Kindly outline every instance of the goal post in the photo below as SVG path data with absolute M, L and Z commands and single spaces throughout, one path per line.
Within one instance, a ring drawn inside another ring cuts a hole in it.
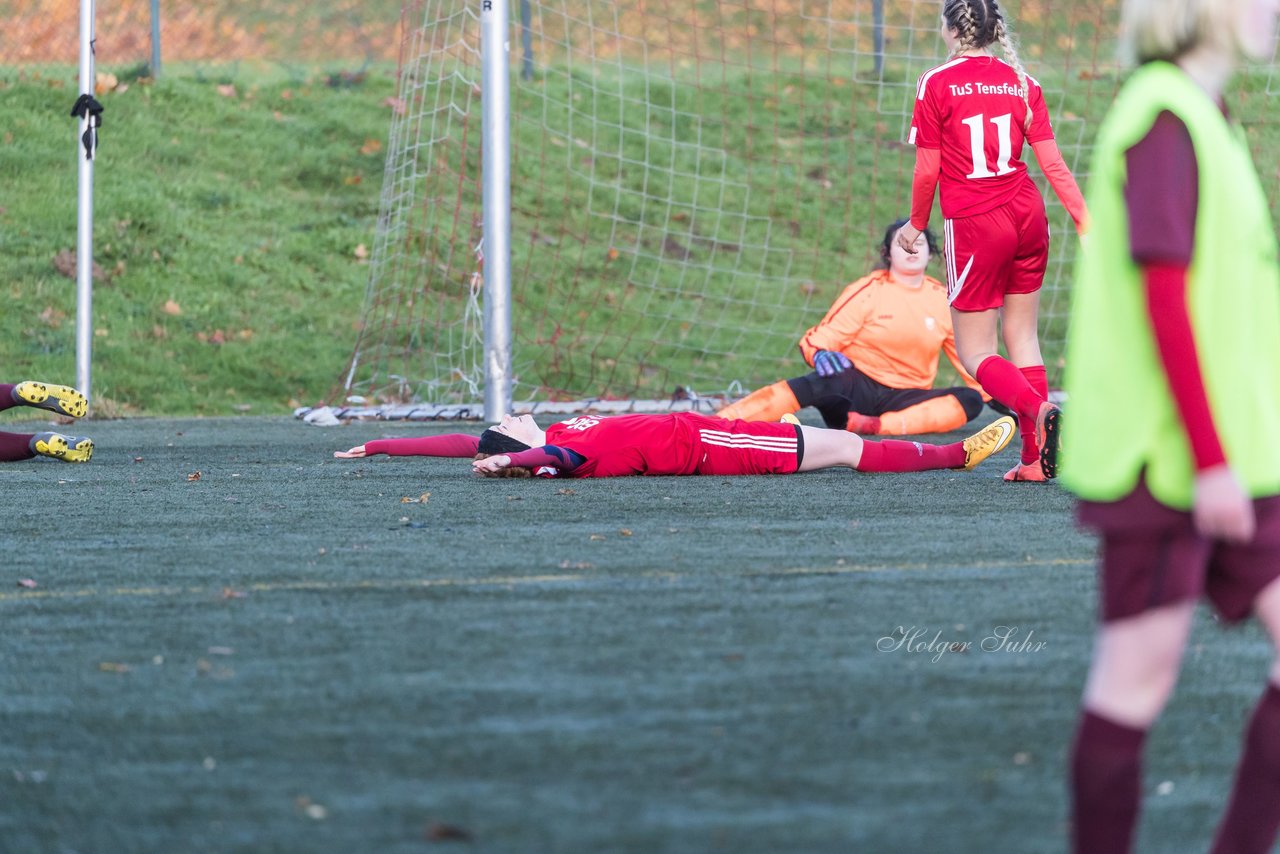
M 330 402 L 359 413 L 478 416 L 503 400 L 517 409 L 714 407 L 736 394 L 807 370 L 795 347 L 801 333 L 819 320 L 843 287 L 875 266 L 883 228 L 908 212 L 914 150 L 905 144 L 917 76 L 944 59 L 937 0 L 682 0 L 490 0 L 502 13 L 485 19 L 484 0 L 417 0 L 405 6 L 400 71 L 369 281 L 352 359 Z M 1115 47 L 1119 0 L 1011 0 L 1003 5 L 1020 39 L 1022 61 L 1041 84 L 1064 158 L 1083 184 L 1094 133 L 1120 82 Z M 487 286 L 499 273 L 483 174 L 504 167 L 485 129 L 503 88 L 509 88 L 510 190 L 510 337 L 505 376 L 484 338 L 489 316 L 500 312 Z M 1071 266 L 1078 246 L 1071 223 L 1028 154 L 1032 174 L 1046 196 L 1053 237 L 1042 302 L 1042 337 L 1051 383 L 1060 375 Z M 1269 97 L 1275 72 L 1246 74 L 1232 108 L 1274 143 Z M 496 79 L 482 48 L 485 34 L 496 29 L 520 52 Z

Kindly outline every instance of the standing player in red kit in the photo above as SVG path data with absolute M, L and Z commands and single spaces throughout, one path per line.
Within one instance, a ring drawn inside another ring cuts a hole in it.
M 377 454 L 412 456 L 474 457 L 473 468 L 477 474 L 496 477 L 588 477 L 787 474 L 842 466 L 864 472 L 909 472 L 943 469 L 970 470 L 1009 443 L 1016 429 L 1012 418 L 1002 417 L 963 441 L 944 445 L 892 440 L 872 442 L 844 430 L 802 426 L 791 415 L 785 422 L 749 422 L 687 412 L 574 417 L 541 429 L 530 415 L 508 416 L 478 437 L 464 434 L 377 440 L 334 454 L 339 459 L 357 459 Z
M 1021 158 L 1024 143 L 1029 143 L 1043 171 L 1082 236 L 1088 224 L 1084 200 L 1057 147 L 1040 85 L 1023 70 L 1007 24 L 995 0 L 945 0 L 942 9 L 942 34 L 952 58 L 920 76 L 909 141 L 917 146 L 910 222 L 899 232 L 899 244 L 909 252 L 928 223 L 936 186 L 941 185 L 948 294 L 959 358 L 988 395 L 1017 413 L 1023 442 L 1021 464 L 1005 475 L 1008 481 L 1042 481 L 1056 476 L 1060 410 L 1048 401 L 1047 379 L 1038 340 L 1039 293 L 1047 265 L 1049 232 L 1043 201 Z M 997 327 L 999 319 L 1008 360 L 997 354 Z M 991 51 L 998 44 L 1008 61 L 997 59 Z

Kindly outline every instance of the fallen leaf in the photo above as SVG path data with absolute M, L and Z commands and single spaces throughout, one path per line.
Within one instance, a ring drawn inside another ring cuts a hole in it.
M 247 598 L 248 594 L 230 587 L 224 587 L 221 594 L 223 599 L 240 599 Z
M 103 72 L 98 72 L 95 77 L 95 93 L 100 94 L 114 90 L 119 86 L 118 78 L 114 74 Z
M 115 662 L 100 662 L 98 667 L 100 671 L 104 672 L 121 673 L 128 673 L 132 668 L 127 664 Z
M 235 86 L 232 84 L 221 84 L 216 86 L 217 93 L 225 97 L 230 97 L 234 98 L 237 94 Z
M 369 256 L 369 252 L 367 248 L 364 244 L 358 244 L 353 251 L 353 256 L 360 260 L 366 260 Z
M 370 155 L 378 153 L 382 148 L 382 144 L 380 140 L 373 138 L 367 138 L 360 149 L 361 155 Z
M 470 841 L 472 837 L 469 831 L 462 827 L 444 823 L 437 822 L 429 825 L 424 831 L 424 837 L 429 841 L 435 842 L 448 841 Z
M 619 252 L 616 248 L 610 247 L 607 251 L 606 256 L 606 260 L 610 262 L 616 260 L 619 256 Z
M 632 530 L 626 528 L 622 528 L 618 530 L 620 535 L 624 537 L 629 537 L 633 534 Z
M 167 314 L 174 316 L 178 316 L 182 314 L 182 310 L 179 303 L 169 298 L 162 307 L 162 311 Z
M 592 534 L 589 539 L 592 541 L 602 541 L 606 539 L 605 535 L 596 534 Z
M 407 111 L 406 103 L 403 99 L 392 97 L 388 97 L 382 102 L 384 106 L 389 106 L 396 115 L 401 116 L 405 115 Z
M 202 476 L 202 472 L 198 470 L 191 473 L 187 476 L 187 481 L 192 482 L 199 481 Z
M 34 589 L 38 586 L 35 580 L 28 578 L 18 580 L 17 585 L 20 587 L 28 589 Z
M 556 495 L 573 495 L 577 494 L 575 489 L 568 488 L 562 488 L 557 490 Z

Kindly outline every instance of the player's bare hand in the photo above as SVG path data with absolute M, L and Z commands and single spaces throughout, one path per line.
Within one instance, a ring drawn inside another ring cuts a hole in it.
M 474 473 L 478 473 L 495 472 L 510 466 L 511 462 L 510 456 L 503 454 L 486 457 L 483 459 L 473 460 L 472 464 Z
M 367 457 L 365 446 L 363 444 L 354 447 L 347 451 L 334 451 L 334 457 L 340 459 L 355 459 Z
M 1196 530 L 1202 535 L 1210 538 L 1239 543 L 1252 539 L 1256 528 L 1256 520 L 1252 503 L 1239 484 L 1235 476 L 1228 466 L 1224 464 L 1206 470 L 1196 475 L 1192 513 Z
M 914 255 L 919 253 L 915 245 L 922 233 L 922 232 L 913 227 L 909 221 L 898 231 L 896 239 L 899 247 L 909 254 Z

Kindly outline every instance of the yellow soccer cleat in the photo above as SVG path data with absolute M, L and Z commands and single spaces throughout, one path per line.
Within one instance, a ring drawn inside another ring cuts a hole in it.
M 85 396 L 75 388 L 53 384 L 47 384 L 34 381 L 24 381 L 14 387 L 12 395 L 15 402 L 29 406 L 46 410 L 73 418 L 81 418 L 87 414 L 88 402 Z
M 85 463 L 90 461 L 94 448 L 93 440 L 86 437 L 72 437 L 54 432 L 46 432 L 35 435 L 31 440 L 29 447 L 37 455 L 72 463 Z
M 798 426 L 801 424 L 800 420 L 792 413 L 784 413 L 779 420 L 782 423 L 786 423 Z
M 1004 449 L 1010 442 L 1017 432 L 1017 424 L 1014 418 L 1006 416 L 994 421 L 977 433 L 963 440 L 963 447 L 967 456 L 961 470 L 970 471 L 986 459 Z

